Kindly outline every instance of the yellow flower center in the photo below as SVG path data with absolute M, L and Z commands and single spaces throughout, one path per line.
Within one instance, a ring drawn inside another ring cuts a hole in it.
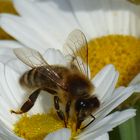
M 114 35 L 109 35 L 100 38 L 94 39 L 89 42 L 89 63 L 91 70 L 92 77 L 107 64 L 111 64 L 115 65 L 115 68 L 119 71 L 120 75 L 119 78 L 118 85 L 128 85 L 131 80 L 140 72 L 140 39 L 136 38 L 132 36 Z
M 28 114 L 22 116 L 20 120 L 14 125 L 14 130 L 15 134 L 16 134 L 21 137 L 25 138 L 27 140 L 43 140 L 45 136 L 49 134 L 62 128 L 64 128 L 64 122 L 60 120 L 59 119 L 57 115 L 52 111 L 50 113 L 46 114 L 38 114 L 30 116 L 26 115 Z M 68 128 L 70 128 L 72 131 L 72 137 L 74 137 L 80 130 L 77 131 L 77 133 L 74 129 L 75 127 L 75 123 L 70 120 L 69 119 Z

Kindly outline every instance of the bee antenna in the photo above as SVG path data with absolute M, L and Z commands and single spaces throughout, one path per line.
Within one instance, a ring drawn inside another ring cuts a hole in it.
M 90 115 L 93 119 L 85 126 L 81 128 L 82 130 L 89 126 L 92 122 L 94 122 L 96 118 L 91 114 Z

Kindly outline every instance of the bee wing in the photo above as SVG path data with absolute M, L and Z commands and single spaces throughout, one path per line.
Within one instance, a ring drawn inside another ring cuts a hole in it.
M 46 65 L 47 63 L 39 52 L 33 49 L 29 48 L 25 47 L 27 48 L 23 47 L 25 48 L 16 48 L 14 49 L 14 53 L 17 57 L 18 58 L 24 63 L 30 67 L 33 68 Z
M 48 64 L 43 57 L 39 52 L 33 49 L 29 48 L 25 47 L 27 48 L 18 48 L 14 49 L 14 52 L 17 57 L 18 58 L 24 63 L 29 66 L 29 67 L 34 68 L 42 66 L 46 66 L 48 67 L 43 67 L 46 69 L 47 73 L 48 74 L 45 74 L 42 72 L 40 70 L 40 72 L 45 75 L 44 76 L 50 79 L 59 86 L 59 87 L 64 88 L 61 83 L 61 79 L 59 75 L 52 69 L 51 65 Z
M 88 46 L 86 38 L 84 34 L 84 33 L 77 29 L 73 31 L 69 34 L 69 35 L 64 46 L 64 49 L 69 56 L 70 54 L 71 60 L 71 62 L 77 63 L 76 64 L 81 72 L 85 71 L 84 72 L 88 78 L 89 76 L 88 61 Z M 87 65 L 85 65 L 85 63 L 79 59 L 79 57 L 85 60 Z

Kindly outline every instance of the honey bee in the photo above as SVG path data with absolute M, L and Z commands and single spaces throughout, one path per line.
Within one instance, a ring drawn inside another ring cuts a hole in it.
M 80 52 L 80 48 L 84 46 L 84 52 L 86 55 L 86 62 L 88 65 L 88 46 L 86 38 L 84 34 L 79 30 L 75 30 L 70 33 L 68 37 L 64 46 L 66 49 L 70 57 L 69 63 L 67 67 L 62 65 L 49 65 L 43 57 L 39 52 L 33 49 L 29 48 L 17 48 L 13 50 L 15 54 L 20 60 L 31 68 L 31 69 L 24 73 L 19 80 L 21 85 L 27 88 L 32 90 L 32 92 L 28 99 L 22 106 L 19 111 L 11 110 L 11 113 L 20 114 L 28 112 L 33 106 L 41 90 L 46 91 L 54 96 L 54 107 L 59 118 L 64 121 L 65 127 L 67 127 L 69 117 L 74 118 L 76 123 L 76 130 L 81 128 L 81 124 L 86 118 L 90 116 L 93 118 L 92 121 L 82 128 L 86 128 L 89 124 L 95 120 L 95 118 L 92 114 L 95 110 L 99 108 L 100 102 L 97 97 L 93 94 L 94 86 L 91 82 L 89 76 L 89 70 L 87 65 L 85 65 L 83 61 L 77 57 L 77 52 L 83 58 L 83 50 Z M 64 105 L 65 110 L 61 111 L 60 104 Z

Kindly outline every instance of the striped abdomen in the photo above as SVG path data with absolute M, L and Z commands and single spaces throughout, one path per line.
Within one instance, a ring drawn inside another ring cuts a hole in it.
M 37 67 L 39 68 L 34 68 L 24 73 L 22 77 L 20 79 L 20 84 L 25 87 L 30 88 L 41 88 L 46 87 L 51 88 L 55 88 L 56 86 L 47 76 L 47 72 L 45 68 L 46 67 Z

